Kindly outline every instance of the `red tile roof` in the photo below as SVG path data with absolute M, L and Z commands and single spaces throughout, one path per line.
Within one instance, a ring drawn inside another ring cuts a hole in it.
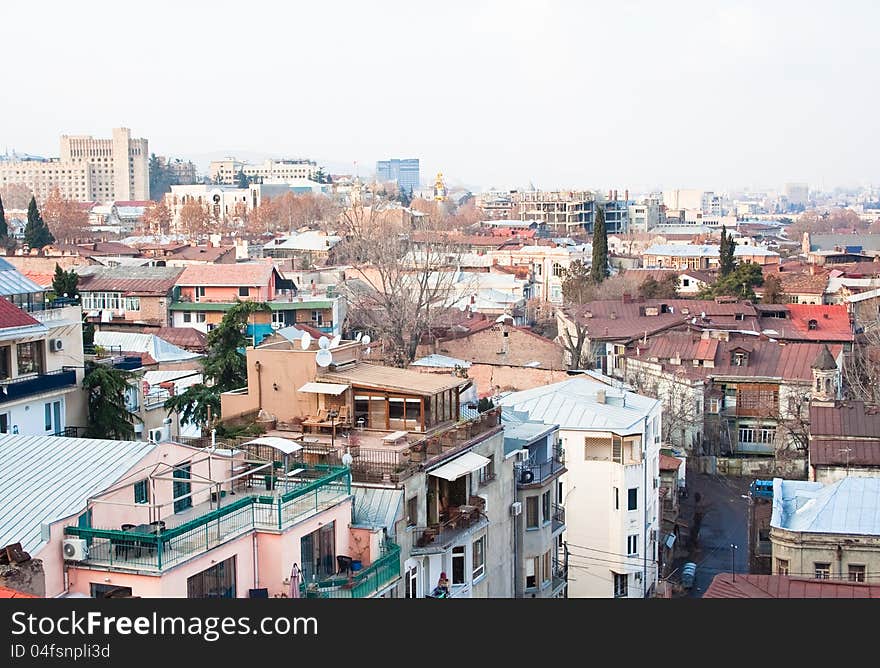
M 0 599 L 21 598 L 40 598 L 34 595 L 15 590 L 7 587 L 0 586 Z
M 780 334 L 781 338 L 819 341 L 853 341 L 854 337 L 846 305 L 816 305 L 790 304 L 786 306 L 790 319 L 783 320 L 784 327 Z M 815 321 L 815 329 L 810 329 L 810 321 Z M 780 327 L 771 327 L 778 331 Z
M 40 325 L 40 322 L 35 319 L 3 297 L 0 297 L 0 329 L 6 329 L 20 327 L 24 327 L 36 325 Z
M 84 269 L 80 276 L 78 287 L 80 292 L 100 292 L 107 291 L 119 292 L 131 296 L 164 296 L 172 290 L 184 269 L 175 267 L 148 267 L 101 267 Z
M 41 287 L 48 289 L 51 288 L 54 278 L 54 274 L 50 273 L 41 273 L 32 271 L 20 270 L 20 273 Z
M 703 598 L 794 598 L 799 599 L 808 598 L 827 599 L 880 598 L 880 584 L 874 584 L 798 578 L 790 576 L 719 573 L 714 577 Z
M 273 264 L 261 262 L 251 262 L 236 264 L 216 264 L 188 265 L 175 283 L 179 286 L 254 286 L 261 287 L 269 285 L 272 274 L 275 269 Z

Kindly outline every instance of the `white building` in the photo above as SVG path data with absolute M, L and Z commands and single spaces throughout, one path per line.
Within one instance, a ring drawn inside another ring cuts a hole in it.
M 564 536 L 570 553 L 568 597 L 639 598 L 650 595 L 657 581 L 657 562 L 659 453 L 661 437 L 661 405 L 659 401 L 608 385 L 592 377 L 580 376 L 566 381 L 507 395 L 500 399 L 500 404 L 528 413 L 530 419 L 559 425 L 559 434 L 565 454 L 566 473 L 561 477 L 559 498 L 565 507 L 566 529 Z
M 149 155 L 147 138 L 132 139 L 129 128 L 113 128 L 111 139 L 96 139 L 90 136 L 74 136 L 62 135 L 60 143 L 60 157 L 51 159 L 0 160 L 0 187 L 12 184 L 22 184 L 28 187 L 41 203 L 57 187 L 63 197 L 79 201 L 149 200 Z
M 668 209 L 676 210 L 681 209 L 702 210 L 703 200 L 703 191 L 696 189 L 672 189 L 663 191 L 663 202 Z
M 238 185 L 238 174 L 242 172 L 248 177 L 264 183 L 288 183 L 311 179 L 318 170 L 317 163 L 310 160 L 297 159 L 267 160 L 260 164 L 253 164 L 238 160 L 233 157 L 227 157 L 222 160 L 212 161 L 209 166 L 209 176 L 212 182 L 227 185 Z
M 517 248 L 494 250 L 488 251 L 487 255 L 500 266 L 518 266 L 527 265 L 531 267 L 533 279 L 532 291 L 529 297 L 560 304 L 562 303 L 562 284 L 566 272 L 574 260 L 580 260 L 590 266 L 592 259 L 592 246 L 588 244 L 570 247 L 562 246 L 524 246 Z
M 629 227 L 631 231 L 638 232 L 645 232 L 655 227 L 660 224 L 660 213 L 659 204 L 655 202 L 649 201 L 644 203 L 629 205 Z

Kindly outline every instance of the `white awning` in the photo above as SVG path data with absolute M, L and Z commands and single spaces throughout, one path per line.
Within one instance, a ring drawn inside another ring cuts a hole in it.
M 449 481 L 453 481 L 467 474 L 480 469 L 490 463 L 490 459 L 472 452 L 468 452 L 433 470 L 428 472 L 428 474 L 445 479 Z
M 247 442 L 241 445 L 266 445 L 274 448 L 285 454 L 289 454 L 301 450 L 303 446 L 301 444 L 289 439 L 278 437 L 261 437 Z
M 338 396 L 347 390 L 351 386 L 342 384 L 315 382 L 309 382 L 298 389 L 299 392 L 320 394 Z

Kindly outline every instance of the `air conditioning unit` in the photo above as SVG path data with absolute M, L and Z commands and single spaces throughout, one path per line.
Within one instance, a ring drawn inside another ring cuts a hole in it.
M 510 511 L 512 516 L 517 516 L 521 514 L 522 510 L 522 502 L 513 502 L 510 507 Z
M 70 561 L 82 561 L 87 559 L 89 551 L 87 541 L 83 539 L 76 538 L 64 539 L 62 545 L 63 559 Z
M 155 443 L 161 443 L 164 439 L 164 429 L 162 428 L 149 429 L 148 440 Z
M 49 350 L 52 352 L 59 352 L 63 350 L 63 339 L 49 339 Z

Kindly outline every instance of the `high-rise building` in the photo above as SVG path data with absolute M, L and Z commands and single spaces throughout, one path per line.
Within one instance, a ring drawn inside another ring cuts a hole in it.
M 60 157 L 49 159 L 32 158 L 24 159 L 0 160 L 0 186 L 22 184 L 28 187 L 41 202 L 57 187 L 63 197 L 79 201 L 149 200 L 149 162 L 148 141 L 144 138 L 132 139 L 129 128 L 113 128 L 111 139 L 96 139 L 90 136 L 76 136 L 62 135 L 60 142 Z
M 376 166 L 377 180 L 381 182 L 392 181 L 396 182 L 399 188 L 406 191 L 418 189 L 420 185 L 419 158 L 412 158 L 410 159 L 393 159 L 382 161 L 377 161 Z

